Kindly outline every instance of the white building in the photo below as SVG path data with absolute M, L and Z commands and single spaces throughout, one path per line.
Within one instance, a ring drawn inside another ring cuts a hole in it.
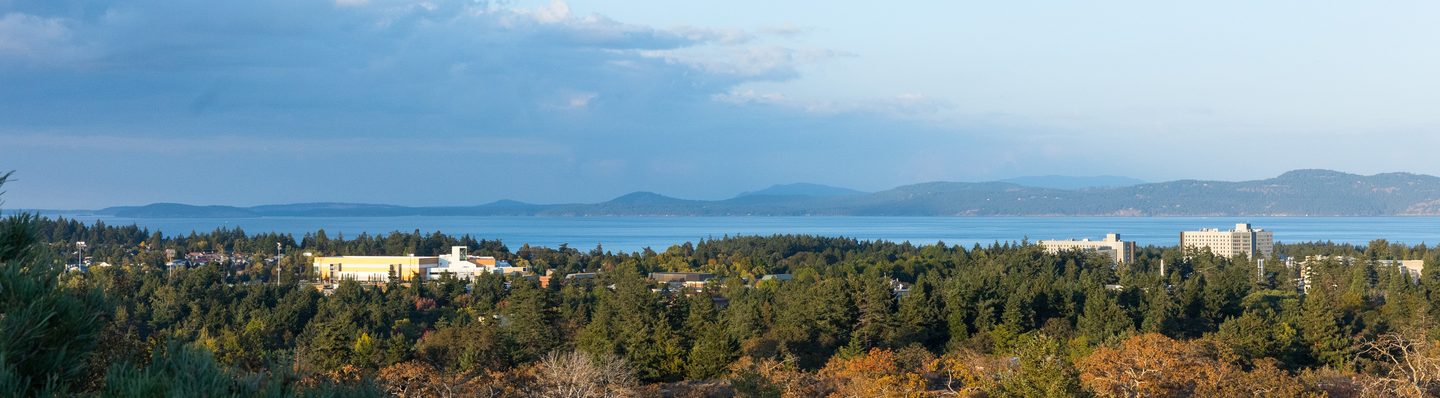
M 1125 263 L 1134 261 L 1136 246 L 1134 241 L 1123 241 L 1118 233 L 1106 234 L 1105 239 L 1098 241 L 1093 241 L 1089 239 L 1075 240 L 1041 240 L 1037 242 L 1048 252 L 1057 253 L 1064 251 L 1076 251 L 1097 252 L 1110 257 L 1117 263 Z
M 489 273 L 512 274 L 521 274 L 525 273 L 525 268 L 512 266 L 507 261 L 499 261 L 492 257 L 485 256 L 481 257 L 468 255 L 468 248 L 463 246 L 453 246 L 450 254 L 439 256 L 437 266 L 429 269 L 428 279 L 434 280 L 439 279 L 448 274 L 458 279 L 470 280 L 481 274 Z
M 1218 229 L 1204 229 L 1197 231 L 1181 231 L 1180 246 L 1184 248 L 1207 249 L 1217 256 L 1226 257 L 1232 257 L 1243 254 L 1253 259 L 1260 259 L 1272 257 L 1273 253 L 1273 233 L 1262 229 L 1256 229 L 1247 223 L 1236 224 L 1235 229 L 1228 231 L 1222 231 Z

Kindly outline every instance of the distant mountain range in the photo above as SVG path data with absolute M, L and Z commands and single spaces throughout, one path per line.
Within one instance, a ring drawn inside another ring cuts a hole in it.
M 873 193 L 813 184 L 780 185 L 722 200 L 685 200 L 648 192 L 631 193 L 606 202 L 587 204 L 533 204 L 506 200 L 472 206 L 422 207 L 342 203 L 309 203 L 246 207 L 198 206 L 168 203 L 105 208 L 92 213 L 120 217 L 144 218 L 314 216 L 336 217 L 359 216 L 787 216 L 822 215 L 873 216 L 1357 216 L 1440 215 L 1440 177 L 1403 173 L 1390 173 L 1367 176 L 1324 170 L 1296 170 L 1271 179 L 1235 182 L 1188 180 L 1144 184 L 1124 177 L 1035 177 L 993 182 L 936 182 L 908 185 Z
M 796 183 L 792 184 L 777 185 L 761 190 L 741 193 L 738 197 L 757 196 L 801 196 L 822 197 L 851 196 L 862 195 L 866 193 L 861 191 L 850 189 L 816 184 L 804 183 Z
M 1048 175 L 1046 176 L 1030 176 L 1005 179 L 999 181 L 1030 187 L 1074 190 L 1075 189 L 1123 187 L 1143 184 L 1147 181 L 1126 177 L 1105 175 L 1105 176 L 1082 177 L 1068 176 Z

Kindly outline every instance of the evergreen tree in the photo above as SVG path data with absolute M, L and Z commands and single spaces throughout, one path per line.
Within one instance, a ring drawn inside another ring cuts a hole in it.
M 688 362 L 686 368 L 686 376 L 691 379 L 707 379 L 723 375 L 737 356 L 739 347 L 730 338 L 724 329 L 718 325 L 711 324 L 702 326 L 688 356 Z
M 1176 334 L 1176 318 L 1178 313 L 1176 304 L 1166 288 L 1160 287 L 1153 287 L 1146 301 L 1147 307 L 1141 329 L 1145 332 L 1172 335 Z
M 889 281 L 882 277 L 862 277 L 856 281 L 857 296 L 858 322 L 852 335 L 850 345 L 860 348 L 864 352 L 873 347 L 882 346 L 890 341 L 889 336 L 894 329 L 893 309 L 894 305 L 894 297 L 890 289 Z
M 1352 345 L 1349 338 L 1344 334 L 1339 324 L 1336 311 L 1331 304 L 1329 289 L 1322 287 L 1312 288 L 1310 294 L 1304 299 L 1302 312 L 1298 326 L 1303 340 L 1308 349 L 1309 355 L 1316 363 L 1339 368 L 1345 367 L 1350 361 L 1351 354 L 1350 349 Z
M 83 384 L 88 362 L 94 351 L 98 335 L 103 325 L 104 301 L 99 292 L 63 285 L 58 267 L 49 266 L 38 246 L 37 218 L 29 214 L 6 216 L 0 223 L 0 396 L 64 395 L 71 393 L 78 384 Z M 0 174 L 0 187 L 10 174 Z
M 912 344 L 919 344 L 932 348 L 940 348 L 944 320 L 941 315 L 943 310 L 934 289 L 927 276 L 921 275 L 912 286 L 908 294 L 900 298 L 896 318 L 897 329 L 895 345 L 903 347 Z
M 1018 372 L 1012 377 L 1004 380 L 995 396 L 1046 398 L 1075 397 L 1083 395 L 1075 369 L 1066 358 L 1058 341 L 1047 336 L 1033 333 L 1020 336 L 1014 353 L 1018 361 Z
M 555 321 L 554 307 L 549 291 L 540 288 L 536 282 L 524 278 L 511 281 L 511 288 L 503 314 L 507 321 L 503 327 L 514 346 L 512 360 L 516 363 L 528 362 L 536 359 L 556 346 L 557 336 L 554 325 Z
M 1117 341 L 1132 332 L 1135 324 L 1126 311 L 1120 307 L 1109 293 L 1096 289 L 1087 295 L 1083 312 L 1077 322 L 1077 331 L 1080 335 L 1088 337 L 1092 342 L 1108 342 Z

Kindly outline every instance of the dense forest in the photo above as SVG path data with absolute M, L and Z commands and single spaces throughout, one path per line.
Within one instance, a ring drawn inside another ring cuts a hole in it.
M 628 253 L 569 248 L 509 247 L 501 242 L 417 231 L 355 236 L 252 234 L 232 229 L 170 237 L 131 226 L 109 226 L 20 214 L 0 220 L 0 396 L 520 396 L 969 397 L 1309 397 L 1425 397 L 1440 394 L 1440 277 L 1428 272 L 1416 277 L 1374 260 L 1423 259 L 1432 270 L 1440 251 L 1377 241 L 1365 246 L 1318 243 L 1277 246 L 1277 256 L 1330 256 L 1308 264 L 1309 289 L 1300 287 L 1301 267 L 1285 267 L 1280 260 L 1228 259 L 1176 248 L 1144 247 L 1135 262 L 1120 264 L 1080 252 L 1050 254 L 1026 242 L 967 247 L 808 236 L 733 237 Z M 439 254 L 454 244 L 546 274 L 598 273 L 597 279 L 540 285 L 535 278 L 520 276 L 373 285 L 344 281 L 326 294 L 311 284 L 306 254 Z M 673 290 L 645 278 L 654 271 L 704 271 L 720 277 L 701 291 Z M 223 261 L 167 268 L 167 251 L 247 255 L 255 261 Z M 93 265 L 86 271 L 65 271 L 82 240 Z M 762 275 L 784 273 L 794 279 L 760 281 Z

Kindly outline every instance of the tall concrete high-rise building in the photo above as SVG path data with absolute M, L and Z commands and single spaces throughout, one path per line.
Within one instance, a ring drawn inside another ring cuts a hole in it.
M 1185 231 L 1180 234 L 1180 247 L 1185 248 L 1202 248 L 1210 250 L 1215 255 L 1225 257 L 1233 257 L 1240 254 L 1244 254 L 1251 258 L 1270 258 L 1273 254 L 1273 233 L 1262 229 L 1256 229 L 1247 223 L 1236 224 L 1235 229 L 1228 231 L 1222 231 L 1218 229 L 1204 229 L 1197 231 Z
M 1052 253 L 1069 250 L 1092 251 L 1099 252 L 1112 257 L 1116 263 L 1125 263 L 1133 261 L 1136 250 L 1134 241 L 1122 241 L 1119 234 L 1112 233 L 1106 235 L 1105 239 L 1100 241 L 1093 241 L 1088 239 L 1078 240 L 1041 240 L 1037 243 Z

